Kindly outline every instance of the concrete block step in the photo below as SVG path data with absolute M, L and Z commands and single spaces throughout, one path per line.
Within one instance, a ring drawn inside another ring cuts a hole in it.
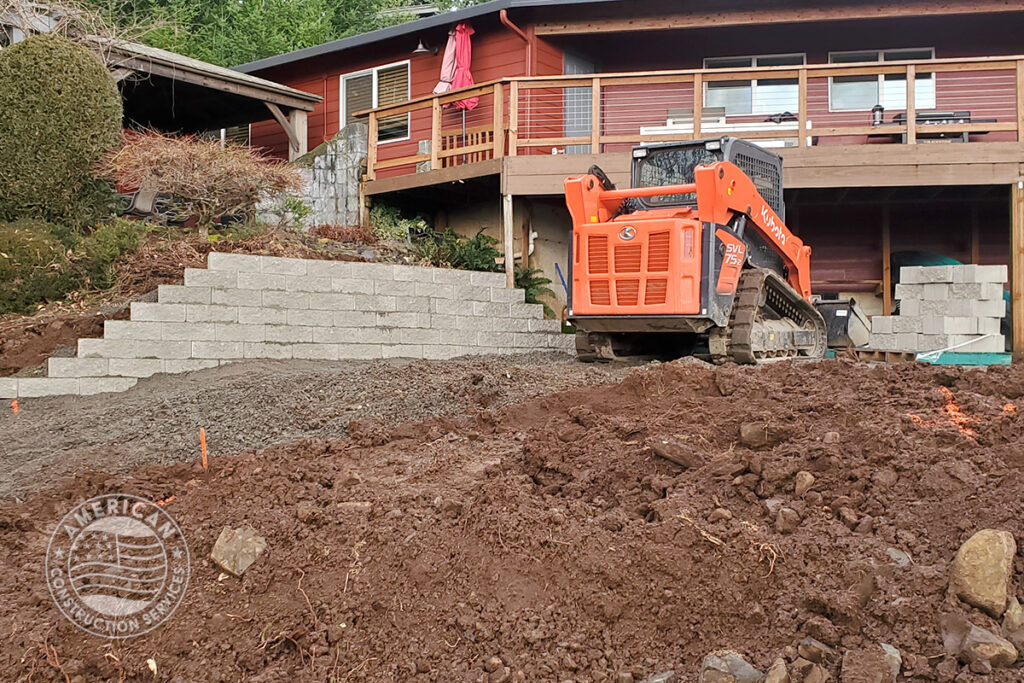
M 900 269 L 900 283 L 909 284 L 948 283 L 993 283 L 1004 284 L 1007 280 L 1007 267 L 1003 265 L 985 265 L 964 264 L 962 265 L 922 266 L 904 267 Z
M 0 399 L 31 398 L 62 395 L 91 395 L 110 392 L 120 392 L 131 388 L 137 383 L 137 379 L 118 377 L 63 377 L 57 378 L 46 377 L 42 378 L 0 378 Z

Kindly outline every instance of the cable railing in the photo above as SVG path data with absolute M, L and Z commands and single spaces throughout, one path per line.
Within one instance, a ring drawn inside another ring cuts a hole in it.
M 668 142 L 727 135 L 747 138 L 772 148 L 862 144 L 919 144 L 937 142 L 1024 141 L 1024 56 L 1012 56 L 794 66 L 506 78 L 439 95 L 431 95 L 361 113 L 369 122 L 368 180 L 450 168 L 513 156 L 619 152 L 641 143 Z M 407 117 L 406 135 L 395 140 L 395 122 Z M 388 140 L 379 139 L 382 121 L 388 124 Z M 460 108 L 458 103 L 476 99 L 473 109 Z

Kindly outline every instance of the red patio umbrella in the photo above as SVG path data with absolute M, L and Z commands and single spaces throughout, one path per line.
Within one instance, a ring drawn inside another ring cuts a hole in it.
M 442 94 L 452 89 L 452 84 L 456 74 L 456 31 L 454 28 L 449 31 L 449 36 L 443 58 L 440 75 L 440 80 L 433 90 L 433 94 Z
M 471 71 L 471 37 L 475 31 L 472 27 L 464 23 L 459 23 L 455 29 L 455 57 L 456 67 L 451 89 L 458 89 L 475 85 Z M 478 96 L 455 101 L 454 106 L 459 109 L 466 110 L 471 110 L 477 107 L 479 102 Z

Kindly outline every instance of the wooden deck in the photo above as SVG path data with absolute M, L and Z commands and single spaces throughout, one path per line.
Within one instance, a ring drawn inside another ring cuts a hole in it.
M 1024 143 L 1017 142 L 933 145 L 859 145 L 780 149 L 784 160 L 786 188 L 875 187 L 970 185 L 1009 185 L 1024 177 Z M 506 157 L 407 175 L 364 182 L 366 195 L 376 195 L 500 174 L 502 193 L 520 196 L 561 195 L 565 177 L 586 172 L 591 165 L 598 164 L 618 184 L 628 187 L 631 158 L 628 151 L 598 154 L 537 155 Z

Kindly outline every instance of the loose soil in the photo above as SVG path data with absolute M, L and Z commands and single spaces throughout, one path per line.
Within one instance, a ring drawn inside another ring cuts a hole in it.
M 871 367 L 837 360 L 814 364 L 708 368 L 683 362 L 626 370 L 621 383 L 600 375 L 560 386 L 535 374 L 536 388 L 516 398 L 512 378 L 452 373 L 450 384 L 420 387 L 426 363 L 391 369 L 417 398 L 399 397 L 382 418 L 346 420 L 341 403 L 294 391 L 275 404 L 274 389 L 239 391 L 244 366 L 220 369 L 238 373 L 206 389 L 205 407 L 219 395 L 259 431 L 292 411 L 321 436 L 223 456 L 239 436 L 221 432 L 210 444 L 224 444 L 206 473 L 194 462 L 149 465 L 115 475 L 83 469 L 68 481 L 0 506 L 1 665 L 11 679 L 56 680 L 393 681 L 605 680 L 630 671 L 638 678 L 673 669 L 692 682 L 707 652 L 731 647 L 763 671 L 809 634 L 841 651 L 890 643 L 902 651 L 906 680 L 1021 681 L 1022 665 L 977 678 L 944 656 L 938 626 L 940 614 L 959 613 L 997 633 L 999 624 L 947 595 L 948 566 L 959 545 L 979 528 L 1000 528 L 1024 540 L 1024 454 L 1018 405 L 1024 398 L 1024 366 L 975 371 L 914 365 Z M 85 635 L 61 617 L 46 591 L 41 563 L 55 522 L 77 502 L 111 490 L 164 499 L 192 548 L 192 581 L 184 602 L 168 623 L 140 638 L 118 644 Z M 56 419 L 54 430 L 39 437 L 71 452 L 100 444 L 109 466 L 167 439 L 164 420 L 215 428 L 224 412 L 166 404 L 133 418 L 147 402 L 130 393 L 73 405 L 84 412 L 72 424 L 67 403 L 32 402 L 20 417 L 4 416 L 7 457 L 32 460 L 26 427 Z M 251 525 L 267 539 L 267 549 L 241 579 L 227 577 L 206 559 L 222 527 Z M 775 528 L 777 506 L 795 509 L 800 521 L 790 534 Z M 656 456 L 650 447 L 667 440 L 687 469 Z M 432 390 L 434 405 L 452 405 L 431 418 L 413 408 Z M 104 418 L 140 432 L 134 435 L 84 425 Z M 794 494 L 796 475 L 803 470 L 816 478 L 806 495 Z M 7 489 L 15 488 L 46 473 L 27 469 Z M 474 387 L 482 383 L 498 398 L 479 403 Z

